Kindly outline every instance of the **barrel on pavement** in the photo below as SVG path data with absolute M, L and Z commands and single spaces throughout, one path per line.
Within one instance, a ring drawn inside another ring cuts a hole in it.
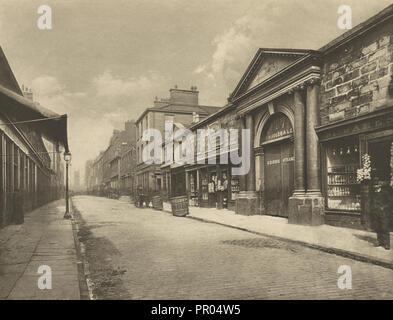
M 162 197 L 159 195 L 155 195 L 157 196 L 153 196 L 152 199 L 153 208 L 157 210 L 163 210 L 163 204 Z
M 174 197 L 169 200 L 171 200 L 172 214 L 175 216 L 183 217 L 189 214 L 188 199 L 188 197 L 186 196 L 177 196 L 179 197 Z

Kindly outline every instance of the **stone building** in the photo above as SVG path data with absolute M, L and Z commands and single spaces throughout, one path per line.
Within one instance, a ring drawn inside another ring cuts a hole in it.
M 107 149 L 101 153 L 95 160 L 91 160 L 86 163 L 85 176 L 87 183 L 87 192 L 98 195 L 102 195 L 112 193 L 132 195 L 134 191 L 135 179 L 136 153 L 136 132 L 134 119 L 125 122 L 124 130 L 114 130 Z
M 102 151 L 94 160 L 90 160 L 86 162 L 85 171 L 86 191 L 90 194 L 102 196 L 104 195 L 103 169 L 103 156 L 104 152 Z
M 160 164 L 147 164 L 143 162 L 142 155 L 143 149 L 149 143 L 142 139 L 144 131 L 148 129 L 157 129 L 163 138 L 165 135 L 165 121 L 170 121 L 174 124 L 181 124 L 188 127 L 191 123 L 202 120 L 212 113 L 219 109 L 216 107 L 199 105 L 198 97 L 199 92 L 195 86 L 188 90 L 179 89 L 176 87 L 169 90 L 171 96 L 167 99 L 160 99 L 156 98 L 154 102 L 154 106 L 146 109 L 136 121 L 137 139 L 137 183 L 138 187 L 142 187 L 144 193 L 148 194 L 159 193 L 163 193 L 165 199 L 168 197 L 170 178 L 169 170 L 161 171 Z
M 25 211 L 29 211 L 50 201 L 60 198 L 64 189 L 64 165 L 61 161 L 63 152 L 68 152 L 67 127 L 67 115 L 61 116 L 45 108 L 33 101 L 33 94 L 31 90 L 23 92 L 19 86 L 3 52 L 0 47 L 0 153 L 1 157 L 0 172 L 0 227 L 20 220 L 18 213 L 22 207 Z
M 325 223 L 343 226 L 360 227 L 365 220 L 361 207 L 362 196 L 356 174 L 364 154 L 370 155 L 374 175 L 384 180 L 392 180 L 393 115 L 393 5 L 317 50 L 281 49 L 259 49 L 235 89 L 229 97 L 227 106 L 190 129 L 194 131 L 203 126 L 242 128 L 250 130 L 250 169 L 248 174 L 229 178 L 227 192 L 228 206 L 240 214 L 264 214 L 288 218 L 290 223 L 317 225 Z M 185 165 L 188 198 L 198 198 L 198 205 L 222 207 L 217 200 L 218 194 L 210 196 L 211 187 L 218 184 L 223 172 L 228 172 L 228 166 Z

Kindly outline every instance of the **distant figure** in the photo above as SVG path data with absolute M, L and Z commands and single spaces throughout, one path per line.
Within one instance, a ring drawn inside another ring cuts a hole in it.
M 140 208 L 142 208 L 144 203 L 144 201 L 143 190 L 141 186 L 139 186 L 137 190 L 137 198 L 138 198 L 137 200 Z
M 390 250 L 390 225 L 392 220 L 393 212 L 393 189 L 389 185 L 388 181 L 383 181 L 375 178 L 372 192 L 371 203 L 371 213 L 372 227 L 377 234 L 377 238 L 378 244 L 377 246 L 381 246 L 387 250 Z

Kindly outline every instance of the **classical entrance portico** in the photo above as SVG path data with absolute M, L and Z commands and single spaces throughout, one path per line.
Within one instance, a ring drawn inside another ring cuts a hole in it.
M 321 192 L 321 183 L 319 142 L 314 127 L 319 126 L 319 81 L 321 70 L 320 53 L 309 50 L 279 49 L 260 49 L 229 99 L 237 111 L 241 128 L 250 129 L 251 135 L 250 169 L 247 175 L 240 178 L 240 191 L 236 203 L 236 214 L 266 214 L 287 217 L 290 223 L 317 225 L 324 223 L 324 199 Z

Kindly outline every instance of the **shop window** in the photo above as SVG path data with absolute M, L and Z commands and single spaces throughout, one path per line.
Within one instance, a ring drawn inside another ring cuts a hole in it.
M 214 193 L 218 190 L 216 190 L 217 182 L 217 176 L 214 172 L 212 175 L 211 173 L 211 179 L 208 185 L 208 192 L 210 193 Z
M 231 183 L 231 200 L 236 200 L 238 194 L 240 190 L 239 178 L 233 178 L 232 176 Z
M 356 178 L 356 172 L 360 165 L 359 144 L 357 137 L 352 139 L 343 139 L 339 141 L 335 141 L 329 144 L 326 149 L 327 162 L 327 206 L 329 209 L 350 211 L 360 211 L 360 188 Z
M 198 195 L 196 181 L 196 172 L 193 172 L 189 174 L 190 180 L 190 204 L 194 206 L 197 206 L 198 204 Z
M 208 200 L 208 180 L 206 176 L 207 175 L 203 175 L 201 180 L 202 194 L 202 200 Z

